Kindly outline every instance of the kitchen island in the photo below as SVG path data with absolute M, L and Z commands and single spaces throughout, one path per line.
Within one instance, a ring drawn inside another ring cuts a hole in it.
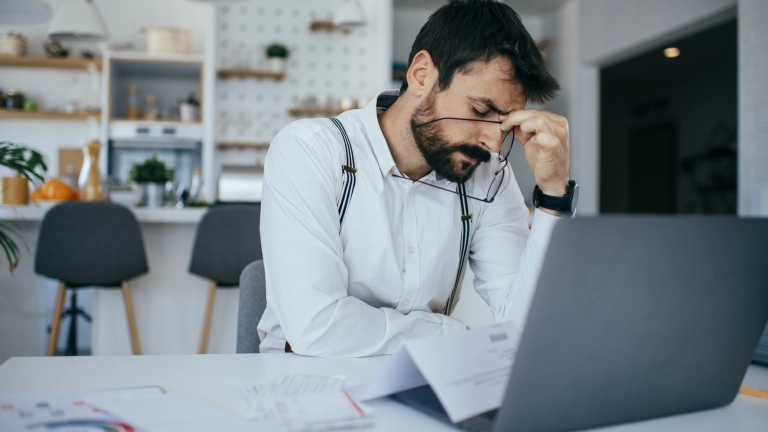
M 190 274 L 188 269 L 197 226 L 206 210 L 199 208 L 182 209 L 166 208 L 157 209 L 131 208 L 140 224 L 150 272 L 131 281 L 135 309 L 141 345 L 144 354 L 189 354 L 197 352 L 205 305 L 208 281 Z M 50 317 L 33 317 L 21 313 L 51 311 L 54 301 L 56 282 L 34 274 L 34 256 L 39 226 L 48 208 L 11 206 L 0 206 L 0 220 L 17 228 L 23 240 L 19 242 L 22 255 L 19 267 L 10 275 L 5 267 L 0 273 L 0 293 L 10 304 L 0 303 L 0 339 L 17 348 L 12 354 L 0 345 L 0 362 L 11 355 L 42 355 L 47 339 L 46 328 L 50 323 Z M 93 294 L 92 355 L 130 355 L 131 348 L 122 294 L 119 289 L 96 289 Z M 208 349 L 209 353 L 233 353 L 235 349 L 236 322 L 239 291 L 236 287 L 218 290 Z M 60 335 L 60 341 L 64 341 L 68 330 L 66 319 Z M 80 324 L 87 331 L 90 327 Z

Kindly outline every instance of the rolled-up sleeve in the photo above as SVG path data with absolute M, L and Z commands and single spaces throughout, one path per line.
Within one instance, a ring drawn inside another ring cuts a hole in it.
M 462 330 L 466 328 L 459 320 L 435 313 L 415 311 L 405 314 L 392 308 L 374 307 L 348 294 L 348 271 L 339 232 L 340 226 L 336 202 L 340 187 L 341 166 L 322 131 L 311 135 L 294 133 L 288 127 L 273 140 L 265 163 L 261 223 L 261 239 L 266 272 L 267 309 L 274 315 L 293 351 L 298 354 L 316 356 L 365 356 L 394 353 L 404 340 Z M 266 336 L 260 331 L 261 340 Z M 331 145 L 343 145 L 332 141 Z

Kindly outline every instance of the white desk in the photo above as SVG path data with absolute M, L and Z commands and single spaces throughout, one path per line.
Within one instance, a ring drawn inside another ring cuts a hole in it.
M 344 374 L 349 377 L 372 375 L 385 358 L 347 359 L 319 359 L 302 357 L 291 354 L 255 354 L 251 355 L 189 355 L 104 357 L 12 358 L 0 367 L 0 391 L 21 392 L 50 391 L 85 391 L 133 386 L 160 385 L 169 392 L 176 392 L 201 399 L 237 415 L 245 413 L 246 405 L 239 392 L 246 384 L 262 382 L 281 375 L 301 373 L 323 375 Z M 607 432 L 664 431 L 764 431 L 768 429 L 768 400 L 741 395 L 732 404 L 724 408 L 600 429 Z M 375 410 L 376 431 L 427 431 L 456 430 L 451 427 L 389 400 L 380 400 L 370 404 Z M 768 388 L 768 369 L 752 365 L 745 381 L 746 386 Z

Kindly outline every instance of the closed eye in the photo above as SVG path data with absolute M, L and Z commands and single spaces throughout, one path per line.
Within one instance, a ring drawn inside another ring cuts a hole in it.
M 488 115 L 489 111 L 482 112 L 478 110 L 474 107 L 472 109 L 473 111 L 477 116 L 484 117 Z

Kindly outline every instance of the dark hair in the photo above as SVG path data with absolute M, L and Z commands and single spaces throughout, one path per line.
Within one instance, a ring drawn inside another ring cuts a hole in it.
M 519 16 L 510 6 L 493 0 L 454 0 L 433 13 L 417 35 L 410 53 L 408 62 L 409 68 L 417 52 L 425 50 L 430 54 L 439 74 L 438 88 L 441 92 L 449 87 L 456 72 L 470 73 L 472 63 L 479 61 L 489 62 L 499 55 L 509 59 L 513 66 L 514 74 L 509 77 L 511 81 L 521 85 L 526 100 L 535 103 L 542 103 L 552 98 L 561 87 L 548 71 L 543 58 L 534 41 L 523 25 Z M 404 79 L 400 93 L 407 91 L 408 83 Z

